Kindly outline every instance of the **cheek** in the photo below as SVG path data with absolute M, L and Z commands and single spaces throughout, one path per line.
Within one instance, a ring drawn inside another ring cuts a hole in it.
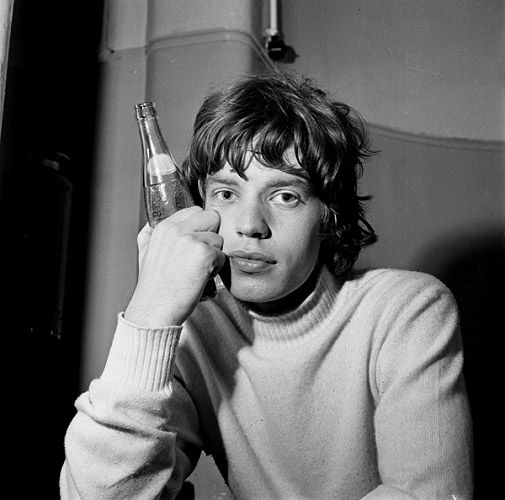
M 289 230 L 285 232 L 283 245 L 286 253 L 289 256 L 292 263 L 304 267 L 313 265 L 317 259 L 319 252 L 321 241 L 321 237 L 319 233 L 319 222 L 317 222 L 317 226 L 311 224 L 304 226 L 302 230 L 293 231 L 294 226 L 290 226 Z

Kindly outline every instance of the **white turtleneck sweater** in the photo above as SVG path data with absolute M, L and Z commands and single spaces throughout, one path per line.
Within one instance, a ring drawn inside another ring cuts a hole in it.
M 183 327 L 141 328 L 120 318 L 104 372 L 76 402 L 77 412 L 66 434 L 66 460 L 61 473 L 61 498 L 103 499 L 116 498 L 174 498 L 197 461 L 202 449 L 212 455 L 237 499 L 430 499 L 471 499 L 471 423 L 461 371 L 463 361 L 454 300 L 445 285 L 427 274 L 389 270 L 369 271 L 339 284 L 324 267 L 315 289 L 295 311 L 279 316 L 266 316 L 253 312 L 222 289 L 215 300 L 201 303 Z

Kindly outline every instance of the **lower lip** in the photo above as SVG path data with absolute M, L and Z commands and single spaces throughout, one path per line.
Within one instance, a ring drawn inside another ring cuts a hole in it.
M 242 258 L 243 257 L 231 257 L 230 262 L 231 266 L 236 269 L 245 273 L 255 273 L 263 271 L 273 266 L 273 264 L 262 260 Z

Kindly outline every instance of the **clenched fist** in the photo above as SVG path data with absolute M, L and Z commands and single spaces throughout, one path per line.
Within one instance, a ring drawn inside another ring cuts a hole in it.
M 223 239 L 217 233 L 220 223 L 220 215 L 214 211 L 206 211 L 199 207 L 194 206 L 177 212 L 161 222 L 153 230 L 148 226 L 144 227 L 138 236 L 139 256 L 139 274 L 136 288 L 125 312 L 125 319 L 138 325 L 151 328 L 180 325 L 186 320 L 198 303 L 206 283 L 210 277 L 216 275 L 225 262 L 225 256 L 222 251 Z

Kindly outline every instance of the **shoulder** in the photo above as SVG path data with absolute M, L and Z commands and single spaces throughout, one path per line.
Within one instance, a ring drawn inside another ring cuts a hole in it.
M 446 285 L 433 275 L 422 272 L 408 270 L 384 268 L 385 269 L 376 269 L 358 270 L 354 272 L 350 279 L 356 286 L 386 290 L 389 289 L 393 290 L 399 288 L 404 289 L 429 290 L 438 290 L 441 292 L 447 292 L 449 291 Z
M 441 281 L 432 275 L 420 272 L 390 269 L 382 269 L 364 272 L 356 276 L 353 286 L 356 290 L 360 290 L 371 316 L 375 323 L 374 346 L 383 352 L 386 347 L 390 354 L 406 353 L 410 352 L 416 355 L 420 352 L 429 353 L 445 351 L 448 345 L 459 345 L 459 322 L 457 304 L 449 288 Z
M 348 287 L 346 296 L 348 303 L 353 303 L 354 309 L 362 321 L 366 321 L 372 335 L 374 349 L 382 349 L 386 346 L 396 346 L 395 351 L 400 344 L 410 343 L 420 349 L 420 343 L 425 345 L 457 342 L 458 336 L 459 316 L 456 302 L 449 288 L 434 276 L 420 272 L 392 269 L 377 269 L 358 273 L 345 285 Z
M 449 288 L 437 278 L 429 274 L 415 271 L 396 269 L 376 269 L 355 272 L 346 284 L 352 293 L 377 303 L 382 309 L 390 307 L 394 308 L 402 307 L 419 302 L 434 302 L 449 303 L 455 306 L 455 300 Z

